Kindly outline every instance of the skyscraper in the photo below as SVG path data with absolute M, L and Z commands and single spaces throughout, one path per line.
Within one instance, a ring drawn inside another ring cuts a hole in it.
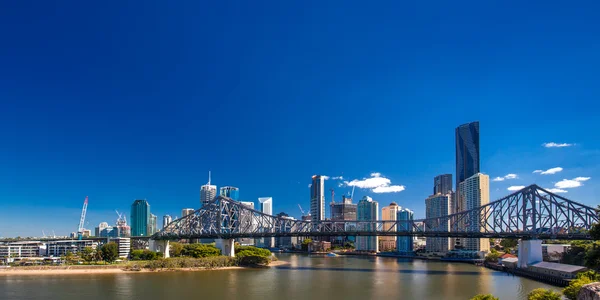
M 172 222 L 172 219 L 170 215 L 164 215 L 163 218 L 163 227 L 161 228 L 165 228 L 168 224 Z
M 447 193 L 452 191 L 453 189 L 452 174 L 443 174 L 434 177 L 434 188 L 433 195 L 440 193 L 441 194 L 447 194 Z
M 414 213 L 410 210 L 405 208 L 398 210 L 396 219 L 398 222 L 397 232 L 413 232 L 412 224 Z M 397 236 L 397 245 L 396 247 L 398 252 L 405 253 L 413 253 L 413 240 L 412 236 Z M 401 221 L 408 221 L 406 222 L 399 222 Z
M 364 196 L 358 203 L 357 208 L 357 221 L 375 221 L 379 219 L 379 214 L 378 203 L 368 196 Z M 365 251 L 378 252 L 378 241 L 377 236 L 356 236 L 356 242 L 355 246 L 357 251 Z M 359 224 L 360 228 L 356 229 L 363 231 L 372 231 L 376 230 L 376 225 L 363 224 Z
M 259 203 L 261 212 L 268 215 L 273 215 L 273 210 L 272 206 L 273 204 L 272 197 L 262 197 L 258 198 Z M 267 237 L 262 239 L 262 246 L 265 247 L 271 248 L 275 246 L 275 238 L 273 237 Z M 273 229 L 270 228 L 266 228 L 265 231 L 269 231 Z
M 157 216 L 153 214 L 150 214 L 150 215 L 147 232 L 148 235 L 152 235 L 157 232 Z
M 148 236 L 148 227 L 150 220 L 150 207 L 149 203 L 145 200 L 135 200 L 131 207 L 131 213 L 130 217 L 131 223 L 131 236 Z
M 194 213 L 195 210 L 191 208 L 183 208 L 181 214 L 182 214 L 182 218 L 187 216 L 188 215 Z
M 446 194 L 437 194 L 429 196 L 425 201 L 426 207 L 426 219 L 428 219 L 446 216 L 452 211 L 451 204 L 451 193 Z M 453 249 L 453 244 L 451 239 L 446 237 L 426 237 L 426 250 L 429 252 L 446 252 Z M 436 231 L 450 231 L 450 223 L 449 220 L 440 224 L 434 223 L 430 221 L 425 221 L 425 231 L 429 228 L 435 228 Z
M 357 205 L 352 203 L 352 199 L 346 196 L 342 196 L 343 201 L 340 203 L 331 203 L 330 206 L 331 220 L 339 221 L 350 220 L 354 221 L 357 217 Z
M 396 221 L 397 216 L 397 212 L 401 209 L 394 201 L 390 205 L 382 208 L 382 212 L 381 221 Z M 396 248 L 396 236 L 380 236 L 379 239 L 379 247 L 380 251 L 390 251 Z M 391 230 L 394 224 L 383 224 L 383 230 L 386 231 Z
M 458 197 L 464 210 L 470 210 L 485 205 L 489 203 L 489 176 L 479 173 L 477 173 L 460 183 L 458 191 Z M 478 239 L 476 238 L 463 238 L 461 243 L 464 250 L 481 251 L 489 251 L 489 239 L 485 238 Z M 470 214 L 467 221 L 462 225 L 470 232 L 484 232 L 485 228 L 480 225 L 482 220 L 481 219 L 486 217 L 479 214 Z
M 244 228 L 249 228 L 253 232 L 256 227 L 255 221 L 252 217 L 252 213 L 246 210 L 240 210 L 240 226 Z M 240 238 L 236 241 L 241 245 L 255 245 L 255 239 L 251 238 Z M 254 209 L 254 202 L 250 202 L 240 201 L 241 204 L 251 209 Z M 260 239 L 256 239 L 259 241 L 260 243 Z
M 216 185 L 211 185 L 211 174 L 209 170 L 209 175 L 208 182 L 206 185 L 202 185 L 200 191 L 200 201 L 201 207 L 202 207 L 210 202 L 216 197 L 216 193 L 217 189 Z
M 227 197 L 237 201 L 239 200 L 239 188 L 230 186 L 225 186 L 220 188 L 220 193 L 218 195 Z
M 479 121 L 465 124 L 458 126 L 455 131 L 456 145 L 456 191 L 461 182 L 475 174 L 480 172 L 480 160 Z M 462 211 L 461 207 L 458 211 Z
M 324 181 L 324 177 L 320 175 L 312 175 L 312 182 L 310 194 L 310 213 L 313 221 L 320 221 L 325 219 L 325 210 Z

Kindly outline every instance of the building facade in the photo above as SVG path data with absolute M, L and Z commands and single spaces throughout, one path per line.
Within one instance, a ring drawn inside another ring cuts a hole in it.
M 242 212 L 241 210 L 240 221 L 240 225 L 245 227 L 249 226 L 253 231 L 256 226 L 255 221 L 252 217 L 252 215 L 250 212 L 243 210 Z M 256 244 L 255 239 L 251 238 L 240 238 L 236 240 L 239 241 L 237 242 L 244 246 L 254 245 Z M 251 209 L 255 209 L 254 202 L 240 201 L 241 204 Z M 261 242 L 260 239 L 257 239 L 258 242 Z
M 341 221 L 346 220 L 357 220 L 357 205 L 352 203 L 352 199 L 350 197 L 342 196 L 342 203 L 331 203 L 330 208 L 331 220 Z
M 46 245 L 39 241 L 21 241 L 19 242 L 13 242 L 4 244 L 0 244 L 0 258 L 16 258 L 39 257 L 46 255 Z
M 455 131 L 456 155 L 456 190 L 458 191 L 459 184 L 468 178 L 480 172 L 480 149 L 479 136 L 480 132 L 479 127 L 479 122 L 472 122 L 458 126 Z M 463 209 L 459 207 L 458 211 L 462 211 Z
M 135 200 L 131 207 L 131 213 L 130 217 L 131 223 L 131 236 L 148 236 L 148 227 L 150 220 L 150 207 L 149 203 L 145 200 Z
M 412 232 L 413 230 L 412 224 L 414 219 L 414 212 L 406 208 L 402 208 L 397 211 L 397 215 L 396 219 L 398 222 L 397 232 Z M 398 236 L 397 239 L 396 251 L 402 253 L 412 254 L 413 250 L 413 236 Z M 405 220 L 407 222 L 401 222 Z
M 64 240 L 60 241 L 53 241 L 47 243 L 47 252 L 48 256 L 53 257 L 58 257 L 65 256 L 69 252 L 74 254 L 79 253 L 86 247 L 90 247 L 94 249 L 97 248 L 98 243 L 94 241 L 90 240 Z
M 105 228 L 109 227 L 108 223 L 106 222 L 101 222 L 98 227 L 95 228 L 95 235 L 93 236 L 100 237 L 101 235 L 101 233 Z
M 231 186 L 223 186 L 225 187 L 221 187 L 220 190 L 219 195 L 222 196 L 230 198 L 237 201 L 239 200 L 239 188 Z
M 206 185 L 202 185 L 200 189 L 200 203 L 201 207 L 203 207 L 215 199 L 217 191 L 217 189 L 216 185 L 211 185 L 211 176 L 209 171 L 209 175 L 208 182 Z
M 131 250 L 131 239 L 129 238 L 115 237 L 117 238 L 110 238 L 109 237 L 108 242 L 113 242 L 117 244 L 118 252 L 118 257 L 121 258 L 128 258 Z
M 183 208 L 181 212 L 182 218 L 190 214 L 193 214 L 195 210 L 191 208 Z
M 272 197 L 259 197 L 258 200 L 260 207 L 260 211 L 265 214 L 269 215 L 273 215 L 273 202 Z M 261 239 L 260 247 L 264 247 L 271 248 L 275 246 L 275 238 L 273 237 L 266 237 Z M 268 228 L 263 230 L 264 232 L 272 230 L 270 229 L 272 228 Z
M 357 207 L 357 221 L 375 221 L 379 219 L 379 212 L 378 203 L 371 198 L 367 196 L 365 196 L 358 202 Z M 378 252 L 379 250 L 378 240 L 377 236 L 356 236 L 356 242 L 355 247 L 357 251 L 361 251 Z M 372 231 L 376 230 L 375 225 L 360 224 L 361 228 L 358 228 L 358 230 L 363 230 Z
M 163 224 L 162 228 L 165 228 L 168 224 L 172 222 L 172 217 L 169 215 L 164 215 L 163 218 Z
M 446 194 L 450 192 L 452 192 L 453 189 L 452 174 L 443 174 L 434 177 L 434 184 L 433 195 L 440 193 L 441 194 Z
M 426 219 L 435 218 L 449 215 L 452 210 L 451 203 L 452 193 L 446 194 L 438 194 L 430 196 L 425 200 L 426 208 Z M 446 252 L 452 250 L 454 245 L 452 239 L 445 237 L 426 237 L 426 251 L 431 252 Z M 429 224 L 425 221 L 425 231 L 429 228 L 436 228 L 436 230 L 449 231 L 450 227 L 450 222 L 448 222 L 440 225 L 438 230 L 438 224 Z
M 383 207 L 382 210 L 381 221 L 396 221 L 398 211 L 401 209 L 395 202 L 391 202 L 389 206 Z M 391 251 L 395 250 L 396 246 L 397 238 L 396 236 L 380 236 L 379 239 L 379 251 Z M 392 224 L 383 224 L 383 231 L 395 231 L 398 229 L 393 227 L 395 226 Z
M 324 177 L 320 175 L 312 175 L 312 182 L 310 192 L 310 213 L 313 221 L 318 221 L 325 220 L 325 206 L 324 183 Z
M 470 210 L 485 205 L 489 203 L 489 176 L 481 173 L 476 173 L 459 184 L 458 195 L 458 201 L 461 202 L 461 206 L 466 210 Z M 460 243 L 463 249 L 473 251 L 483 251 L 488 252 L 490 247 L 489 243 L 489 239 L 485 238 L 478 239 L 474 238 L 462 238 Z M 481 226 L 481 219 L 486 217 L 479 214 L 471 214 L 466 222 L 461 225 L 471 232 L 484 232 L 486 228 Z
M 157 222 L 157 216 L 153 214 L 150 214 L 149 223 L 147 231 L 148 235 L 152 235 L 158 231 Z

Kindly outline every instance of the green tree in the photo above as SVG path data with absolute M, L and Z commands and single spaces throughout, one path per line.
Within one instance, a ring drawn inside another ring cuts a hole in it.
M 182 255 L 196 258 L 205 257 L 217 256 L 221 255 L 221 251 L 213 245 L 209 245 L 205 244 L 195 243 L 196 244 L 183 245 Z
M 576 279 L 571 281 L 569 285 L 563 289 L 563 293 L 568 299 L 572 300 L 576 300 L 579 292 L 582 286 L 589 283 L 595 282 L 600 280 L 600 275 L 593 271 L 583 272 L 578 274 Z
M 308 246 L 311 242 L 312 244 L 312 239 L 306 239 L 302 242 L 301 249 L 304 251 L 308 251 Z
M 105 261 L 111 263 L 115 261 L 118 257 L 118 246 L 115 242 L 111 242 L 103 245 L 100 250 L 102 252 L 102 256 L 104 260 Z
M 183 251 L 184 247 L 181 243 L 173 242 L 171 243 L 170 244 L 169 250 L 171 258 L 172 257 L 177 257 L 181 256 Z
M 74 259 L 74 255 L 71 251 L 67 251 L 65 255 L 65 260 L 67 264 L 68 264 L 72 263 Z
M 513 248 L 517 246 L 518 244 L 518 240 L 516 239 L 510 239 L 506 238 L 501 240 L 500 245 L 505 248 Z
M 531 291 L 528 295 L 528 300 L 561 300 L 561 294 L 557 292 L 553 292 L 555 291 L 539 288 Z
M 95 258 L 95 250 L 91 247 L 86 247 L 82 250 L 81 255 L 81 257 L 84 261 L 89 262 L 93 261 Z
M 495 297 L 491 294 L 479 294 L 471 298 L 471 300 L 499 300 L 499 298 Z
M 485 257 L 485 261 L 488 262 L 498 262 L 498 260 L 500 257 L 501 256 L 499 252 L 498 252 L 493 249 L 492 248 L 492 252 L 491 252 Z

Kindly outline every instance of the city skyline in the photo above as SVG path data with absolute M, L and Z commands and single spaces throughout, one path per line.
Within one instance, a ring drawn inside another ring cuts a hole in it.
M 133 199 L 148 199 L 155 215 L 181 216 L 181 208 L 200 208 L 199 188 L 207 182 L 207 171 L 213 171 L 213 184 L 240 188 L 240 201 L 255 201 L 266 194 L 274 199 L 273 210 L 301 219 L 298 204 L 309 211 L 310 176 L 325 175 L 325 210 L 329 210 L 329 189 L 334 188 L 337 199 L 354 191 L 354 202 L 368 195 L 384 206 L 392 202 L 413 210 L 415 219 L 425 217 L 424 201 L 432 192 L 431 179 L 440 174 L 451 174 L 456 181 L 455 127 L 469 122 L 480 121 L 480 171 L 490 176 L 490 201 L 498 199 L 533 183 L 594 208 L 598 204 L 600 169 L 600 142 L 593 133 L 600 130 L 598 119 L 600 48 L 594 37 L 600 35 L 595 7 L 558 5 L 554 3 L 521 3 L 518 9 L 506 4 L 479 3 L 476 7 L 441 3 L 432 6 L 416 2 L 405 8 L 400 2 L 388 7 L 348 6 L 348 11 L 299 8 L 274 11 L 243 5 L 231 11 L 221 3 L 189 3 L 187 9 L 132 8 L 85 7 L 45 3 L 34 6 L 14 2 L 2 11 L 6 46 L 0 49 L 0 98 L 4 104 L 0 112 L 0 167 L 0 236 L 39 236 L 44 231 L 64 235 L 77 230 L 83 198 L 90 196 L 85 227 L 91 230 L 101 222 L 115 223 L 114 210 L 128 211 Z M 95 12 L 82 18 L 81 11 Z M 360 23 L 356 16 L 366 16 Z

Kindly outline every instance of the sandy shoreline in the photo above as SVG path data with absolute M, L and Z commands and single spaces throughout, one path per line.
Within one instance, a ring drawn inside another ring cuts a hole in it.
M 72 266 L 66 267 L 62 266 L 52 267 L 42 267 L 38 268 L 32 267 L 22 267 L 0 268 L 0 276 L 29 275 L 71 275 L 94 274 L 124 274 L 147 273 L 173 272 L 182 271 L 188 272 L 193 271 L 231 270 L 240 269 L 254 269 L 250 267 L 243 267 L 235 266 L 231 267 L 209 268 L 187 268 L 165 269 L 149 270 L 151 269 L 141 269 L 140 271 L 124 270 L 125 266 L 119 265 L 113 266 Z M 272 261 L 267 268 L 289 264 L 288 262 L 280 261 Z

